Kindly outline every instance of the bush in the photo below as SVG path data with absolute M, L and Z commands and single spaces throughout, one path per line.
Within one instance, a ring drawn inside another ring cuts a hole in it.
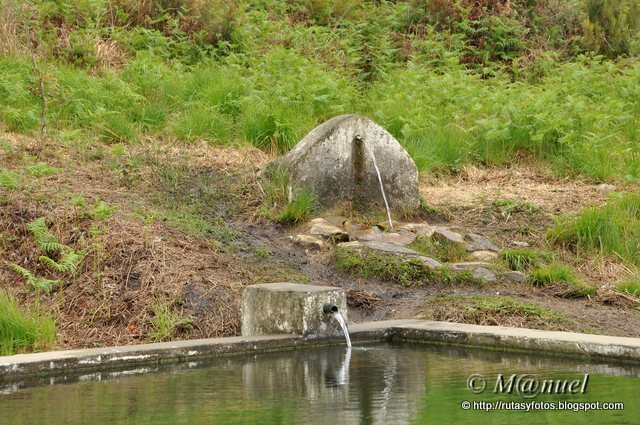
M 612 57 L 631 54 L 638 48 L 640 29 L 640 4 L 635 0 L 586 0 L 586 7 L 587 18 L 583 25 L 585 35 L 584 40 L 585 47 L 595 52 Z

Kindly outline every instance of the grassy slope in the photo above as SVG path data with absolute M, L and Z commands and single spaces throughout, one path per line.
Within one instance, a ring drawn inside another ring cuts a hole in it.
M 455 174 L 468 164 L 508 166 L 523 160 L 545 164 L 557 174 L 635 188 L 640 177 L 640 63 L 636 57 L 638 42 L 631 37 L 626 56 L 597 55 L 587 27 L 584 2 L 575 1 L 553 10 L 553 2 L 540 1 L 537 7 L 514 6 L 514 10 L 468 8 L 466 12 L 423 1 L 332 1 L 186 2 L 182 12 L 155 7 L 163 2 L 104 2 L 100 0 L 41 2 L 24 12 L 14 0 L 5 0 L 0 11 L 0 132 L 0 171 L 2 283 L 18 278 L 8 267 L 22 257 L 24 265 L 45 278 L 62 278 L 64 288 L 45 300 L 61 318 L 62 345 L 132 342 L 152 335 L 230 335 L 238 329 L 234 309 L 241 284 L 291 275 L 290 265 L 272 257 L 269 246 L 248 244 L 230 223 L 256 214 L 262 195 L 252 176 L 253 165 L 264 161 L 265 155 L 243 147 L 239 154 L 210 146 L 254 146 L 270 154 L 286 151 L 314 126 L 336 114 L 358 112 L 371 116 L 398 137 L 424 173 Z M 56 273 L 41 262 L 26 224 L 42 215 L 60 240 L 87 255 L 78 273 Z M 36 55 L 46 89 L 49 135 L 40 163 L 35 158 L 41 104 L 30 56 Z M 181 260 L 180 247 L 193 244 L 192 262 Z M 34 294 L 27 288 L 17 290 L 23 303 L 34 302 Z M 81 312 L 71 311 L 68 299 L 81 306 Z M 206 320 L 203 310 L 220 314 Z M 26 32 L 35 42 L 25 43 Z M 200 272 L 175 271 L 180 267 Z

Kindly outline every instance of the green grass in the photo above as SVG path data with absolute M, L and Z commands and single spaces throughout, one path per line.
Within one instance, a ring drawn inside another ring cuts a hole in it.
M 150 322 L 152 329 L 149 333 L 149 337 L 156 342 L 168 341 L 174 338 L 180 330 L 190 330 L 193 326 L 190 320 L 180 317 L 176 311 L 169 307 L 157 305 L 153 307 L 153 316 L 150 320 Z
M 418 260 L 412 259 L 408 260 L 398 255 L 381 253 L 366 249 L 360 253 L 351 251 L 345 248 L 337 247 L 335 251 L 335 264 L 337 269 L 354 276 L 386 280 L 410 287 L 417 287 L 432 283 L 443 282 L 450 284 L 472 284 L 481 283 L 474 279 L 471 272 L 461 273 L 454 273 L 444 268 L 433 270 L 427 267 Z
M 23 352 L 39 351 L 47 348 L 52 345 L 55 339 L 55 321 L 51 315 L 37 308 L 25 309 L 19 307 L 15 299 L 0 289 L 0 355 L 10 355 Z
M 573 271 L 569 266 L 557 263 L 554 263 L 547 266 L 541 267 L 531 271 L 530 278 L 529 277 L 531 283 L 536 286 L 545 286 L 551 284 L 558 283 L 574 285 L 578 284 L 578 279 L 574 276 Z
M 208 0 L 178 12 L 157 9 L 159 2 L 131 10 L 117 2 L 78 3 L 62 0 L 53 7 L 49 1 L 37 4 L 33 25 L 38 28 L 40 64 L 46 76 L 49 129 L 60 132 L 80 130 L 84 137 L 96 137 L 106 144 L 131 143 L 168 135 L 183 141 L 202 139 L 229 145 L 245 141 L 269 152 L 284 153 L 320 122 L 338 114 L 357 112 L 370 115 L 399 139 L 423 172 L 456 173 L 464 164 L 506 164 L 524 157 L 546 162 L 560 175 L 583 175 L 595 181 L 640 180 L 638 81 L 640 74 L 638 37 L 626 28 L 630 57 L 623 61 L 588 55 L 579 38 L 557 36 L 582 32 L 586 16 L 581 2 L 568 4 L 562 13 L 518 2 L 514 16 L 507 18 L 484 10 L 466 11 L 444 25 L 438 10 L 440 3 L 428 8 L 413 2 L 355 2 L 353 8 L 344 2 L 295 2 L 272 0 L 256 4 L 240 1 L 213 4 Z M 33 135 L 38 129 L 40 101 L 32 66 L 26 57 L 6 55 L 0 59 L 0 124 L 4 129 Z M 124 62 L 112 67 L 97 49 L 97 39 L 116 42 L 124 54 Z M 503 205 L 501 210 L 529 209 L 527 205 Z M 58 36 L 62 27 L 69 33 L 63 44 Z M 211 7 L 228 11 L 211 17 Z M 102 16 L 115 17 L 107 26 Z M 478 18 L 470 23 L 469 13 Z
M 437 260 L 441 262 L 458 262 L 463 261 L 467 258 L 468 253 L 464 244 L 447 241 L 439 241 L 424 237 L 417 237 L 408 247 Z
M 424 312 L 419 315 L 420 318 L 479 324 L 494 324 L 511 325 L 516 324 L 522 326 L 549 328 L 558 327 L 566 322 L 567 318 L 559 313 L 547 308 L 506 296 L 466 295 L 438 295 L 432 299 Z
M 640 278 L 637 277 L 622 281 L 616 284 L 616 288 L 619 292 L 628 294 L 640 297 Z
M 506 249 L 501 252 L 501 257 L 505 262 L 507 266 L 510 270 L 525 271 L 539 266 L 553 258 L 553 254 L 551 253 L 532 248 L 515 248 L 513 249 Z
M 286 223 L 297 223 L 306 217 L 317 208 L 317 202 L 313 191 L 308 189 L 300 192 L 297 197 L 286 204 L 283 209 L 275 218 L 276 221 Z
M 568 217 L 560 219 L 547 233 L 547 238 L 553 243 L 566 246 L 579 252 L 598 253 L 620 258 L 631 264 L 640 265 L 640 195 L 634 194 L 627 194 L 615 198 L 602 207 L 594 207 L 588 208 L 575 217 Z

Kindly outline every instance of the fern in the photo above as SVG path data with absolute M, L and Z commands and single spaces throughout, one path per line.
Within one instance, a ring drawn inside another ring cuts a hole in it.
M 76 251 L 71 249 L 63 253 L 59 261 L 56 261 L 46 256 L 40 256 L 39 259 L 43 264 L 56 271 L 62 273 L 69 273 L 74 276 L 77 273 L 79 264 L 82 262 L 86 254 L 85 251 Z
M 62 281 L 59 279 L 55 280 L 40 278 L 36 276 L 28 270 L 13 263 L 12 269 L 26 279 L 28 284 L 37 290 L 42 290 L 48 294 L 51 292 L 53 285 L 61 284 Z
M 62 251 L 69 248 L 63 244 L 59 243 L 54 235 L 49 230 L 46 224 L 44 217 L 39 217 L 28 224 L 27 227 L 32 233 L 36 239 L 36 243 L 39 249 L 46 253 L 52 253 Z

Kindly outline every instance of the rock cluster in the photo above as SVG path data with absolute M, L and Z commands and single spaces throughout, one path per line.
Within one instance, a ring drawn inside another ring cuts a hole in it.
M 486 237 L 475 233 L 468 233 L 442 225 L 430 225 L 426 223 L 394 223 L 394 228 L 388 228 L 388 223 L 370 226 L 342 217 L 315 218 L 310 223 L 308 233 L 290 236 L 291 239 L 308 249 L 323 249 L 333 245 L 353 252 L 360 253 L 370 250 L 400 256 L 409 261 L 419 260 L 428 269 L 446 268 L 453 273 L 471 273 L 474 278 L 487 282 L 497 281 L 500 273 L 504 278 L 517 282 L 522 282 L 527 279 L 523 273 L 512 271 L 501 273 L 497 272 L 495 262 L 500 256 L 500 248 Z M 456 245 L 459 250 L 466 253 L 465 261 L 445 263 L 419 252 L 410 245 L 418 239 L 431 241 L 436 244 L 447 244 Z

